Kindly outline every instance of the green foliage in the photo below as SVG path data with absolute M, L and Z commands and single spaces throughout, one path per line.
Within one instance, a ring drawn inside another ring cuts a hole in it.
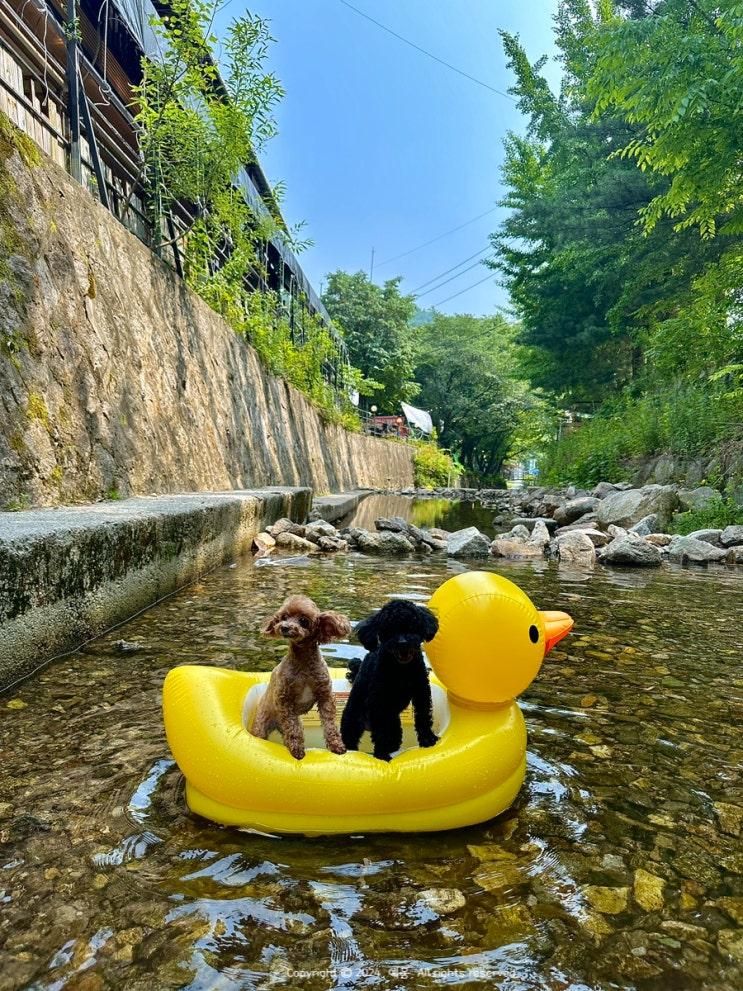
M 718 529 L 733 525 L 743 525 L 743 507 L 729 500 L 724 500 L 707 509 L 677 514 L 673 520 L 673 532 L 685 535 L 700 529 Z
M 419 387 L 413 378 L 414 366 L 414 332 L 408 325 L 416 310 L 414 297 L 402 295 L 399 288 L 400 278 L 390 279 L 381 286 L 372 283 L 363 272 L 351 274 L 339 270 L 330 274 L 322 299 L 331 317 L 343 332 L 351 363 L 361 371 L 366 381 L 365 394 L 373 393 L 373 398 L 382 413 L 398 413 L 400 401 L 409 401 L 417 395 Z
M 168 246 L 161 233 L 165 215 L 177 201 L 192 205 L 194 217 L 187 230 L 178 235 L 187 283 L 255 347 L 268 368 L 302 390 L 328 419 L 358 430 L 358 417 L 347 398 L 351 389 L 364 387 L 362 376 L 351 368 L 337 390 L 328 383 L 329 371 L 340 364 L 339 343 L 324 324 L 297 305 L 292 324 L 274 293 L 248 291 L 248 275 L 263 274 L 262 245 L 268 237 L 292 240 L 275 208 L 255 213 L 234 181 L 241 168 L 255 159 L 255 153 L 275 132 L 274 109 L 283 92 L 277 78 L 265 68 L 270 38 L 267 21 L 248 12 L 234 18 L 221 42 L 221 75 L 209 55 L 217 40 L 210 32 L 216 6 L 208 0 L 174 0 L 168 14 L 152 23 L 161 40 L 161 58 L 143 60 L 143 80 L 136 92 L 137 120 L 142 154 L 142 177 L 160 249 Z
M 511 214 L 493 241 L 497 254 L 494 264 L 502 273 L 521 323 L 520 340 L 528 347 L 523 367 L 531 382 L 549 391 L 560 408 L 598 414 L 551 445 L 545 462 L 548 480 L 583 483 L 625 476 L 627 462 L 666 450 L 689 456 L 739 436 L 743 358 L 743 190 L 739 178 L 743 153 L 743 45 L 743 5 L 732 0 L 628 0 L 622 3 L 561 0 L 556 21 L 556 39 L 564 71 L 561 93 L 553 95 L 541 73 L 541 62 L 530 63 L 517 38 L 503 34 L 504 47 L 517 81 L 512 90 L 528 120 L 527 135 L 508 135 L 503 172 Z
M 416 487 L 429 489 L 456 485 L 461 472 L 461 468 L 450 454 L 435 443 L 430 441 L 415 441 L 413 462 L 414 468 L 414 483 Z
M 664 216 L 673 219 L 676 231 L 696 226 L 703 237 L 712 237 L 717 232 L 743 234 L 743 190 L 740 179 L 740 164 L 743 157 L 743 108 L 740 97 L 743 86 L 743 7 L 738 0 L 662 0 L 651 16 L 635 19 L 622 18 L 608 12 L 591 39 L 596 61 L 587 83 L 588 97 L 595 100 L 595 117 L 610 110 L 638 129 L 637 135 L 614 154 L 635 161 L 640 169 L 669 179 L 640 213 L 645 229 L 651 232 Z
M 632 463 L 666 451 L 681 458 L 707 456 L 728 441 L 743 440 L 743 400 L 729 400 L 721 390 L 712 390 L 706 382 L 691 383 L 680 381 L 659 391 L 652 391 L 637 395 L 622 395 L 612 403 L 607 403 L 598 415 L 575 426 L 549 448 L 542 467 L 545 481 L 550 485 L 571 482 L 588 487 L 602 480 L 620 481 L 629 477 Z
M 421 389 L 419 402 L 431 412 L 434 422 L 441 426 L 440 435 L 443 445 L 456 452 L 466 470 L 485 476 L 497 474 L 506 455 L 516 446 L 519 455 L 532 452 L 531 441 L 536 441 L 538 413 L 542 403 L 521 378 L 521 350 L 514 344 L 514 328 L 501 316 L 482 318 L 466 315 L 448 316 L 436 312 L 430 321 L 419 328 L 416 374 Z

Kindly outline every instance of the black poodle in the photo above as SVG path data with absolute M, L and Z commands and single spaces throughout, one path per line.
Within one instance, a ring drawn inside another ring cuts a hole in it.
M 432 728 L 432 699 L 427 669 L 420 645 L 433 639 L 438 629 L 438 621 L 430 610 L 406 600 L 392 600 L 358 626 L 355 632 L 363 646 L 369 651 L 362 661 L 356 659 L 351 662 L 347 676 L 353 684 L 341 720 L 341 735 L 347 750 L 357 750 L 362 735 L 366 729 L 371 731 L 374 757 L 389 761 L 393 752 L 399 750 L 402 742 L 401 713 L 412 701 L 416 734 L 420 747 L 431 747 L 439 740 Z

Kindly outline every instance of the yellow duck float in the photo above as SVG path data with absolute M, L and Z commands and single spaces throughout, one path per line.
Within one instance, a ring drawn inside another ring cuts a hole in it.
M 186 798 L 191 811 L 218 823 L 271 833 L 332 834 L 436 831 L 471 825 L 497 816 L 512 804 L 524 780 L 526 765 L 526 726 L 516 698 L 535 679 L 546 653 L 571 630 L 574 621 L 566 613 L 538 611 L 525 593 L 507 578 L 488 572 L 467 572 L 449 579 L 434 594 L 428 604 L 439 619 L 439 632 L 425 648 L 435 674 L 431 679 L 435 731 L 441 738 L 433 748 L 418 748 L 410 719 L 404 720 L 403 749 L 388 763 L 360 751 L 338 756 L 325 750 L 317 713 L 305 716 L 306 757 L 297 762 L 280 741 L 258 739 L 248 732 L 257 704 L 271 674 L 251 673 L 200 666 L 183 666 L 172 669 L 164 680 L 163 701 L 165 727 L 169 746 L 186 780 Z M 335 690 L 341 703 L 349 691 L 344 669 L 330 669 Z

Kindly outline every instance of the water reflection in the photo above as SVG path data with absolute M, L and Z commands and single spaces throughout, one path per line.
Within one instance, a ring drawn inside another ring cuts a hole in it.
M 223 568 L 114 633 L 59 662 L 16 691 L 25 708 L 3 708 L 0 723 L 0 989 L 138 989 L 392 988 L 621 989 L 731 991 L 742 986 L 740 925 L 743 920 L 741 677 L 740 575 L 730 571 L 599 572 L 588 582 L 550 566 L 487 564 L 521 583 L 542 608 L 566 609 L 576 617 L 576 631 L 554 651 L 523 700 L 529 731 L 528 777 L 514 807 L 492 823 L 446 834 L 323 838 L 271 838 L 220 828 L 186 813 L 181 777 L 169 758 L 162 731 L 159 690 L 168 667 L 183 662 L 268 670 L 284 649 L 259 635 L 260 622 L 289 591 L 302 591 L 358 620 L 394 593 L 422 599 L 463 564 L 430 559 L 391 561 L 352 556 Z M 332 663 L 362 653 L 357 644 L 337 644 L 326 650 Z M 113 644 L 123 636 L 141 649 L 123 655 Z

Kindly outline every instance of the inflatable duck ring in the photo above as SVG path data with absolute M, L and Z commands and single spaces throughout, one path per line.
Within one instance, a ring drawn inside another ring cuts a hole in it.
M 273 833 L 340 834 L 390 831 L 434 831 L 461 827 L 488 820 L 511 806 L 525 778 L 526 727 L 515 698 L 535 679 L 546 653 L 572 629 L 573 619 L 563 612 L 539 612 L 524 592 L 506 578 L 489 572 L 467 572 L 449 579 L 432 595 L 429 605 L 439 619 L 439 633 L 425 648 L 436 676 L 431 678 L 435 731 L 441 738 L 433 748 L 418 748 L 409 711 L 403 715 L 403 748 L 388 764 L 360 751 L 338 756 L 325 751 L 318 716 L 314 710 L 305 716 L 306 756 L 301 762 L 292 758 L 279 737 L 262 741 L 248 731 L 270 673 L 250 673 L 200 666 L 174 667 L 165 678 L 163 700 L 166 734 L 173 755 L 186 780 L 186 798 L 191 811 L 219 823 Z M 330 669 L 340 706 L 349 690 L 344 669 Z

